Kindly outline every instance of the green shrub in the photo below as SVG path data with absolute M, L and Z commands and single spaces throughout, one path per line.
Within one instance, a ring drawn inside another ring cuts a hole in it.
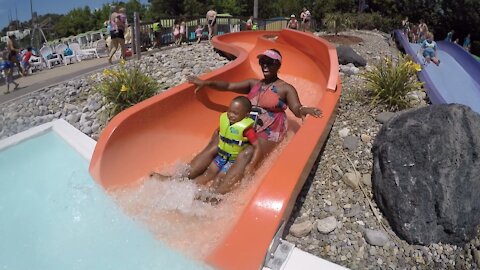
M 398 20 L 395 18 L 385 17 L 376 12 L 372 13 L 361 13 L 349 14 L 352 19 L 352 27 L 355 27 L 356 29 L 371 30 L 376 29 L 383 32 L 390 33 L 393 29 L 398 28 Z
M 352 20 L 348 14 L 332 13 L 325 15 L 324 23 L 326 27 L 329 32 L 333 32 L 336 36 L 339 32 L 344 31 L 350 29 L 352 26 Z
M 159 86 L 157 82 L 147 75 L 141 72 L 138 67 L 127 69 L 123 60 L 118 69 L 105 69 L 103 72 L 103 78 L 100 82 L 96 84 L 94 88 L 98 91 L 105 97 L 107 104 L 107 110 L 108 118 L 111 118 L 123 110 L 144 100 L 154 95 Z
M 362 76 L 366 79 L 367 88 L 372 94 L 371 105 L 385 104 L 392 109 L 403 109 L 409 107 L 409 101 L 407 97 L 407 94 L 412 91 L 419 90 L 423 84 L 417 80 L 416 73 L 421 70 L 421 66 L 417 63 L 413 62 L 407 57 L 400 55 L 398 62 L 394 62 L 391 58 L 386 57 L 375 66 L 372 71 L 367 72 Z

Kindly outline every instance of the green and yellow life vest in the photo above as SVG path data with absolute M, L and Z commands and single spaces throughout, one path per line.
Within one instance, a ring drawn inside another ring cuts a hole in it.
M 235 160 L 238 154 L 247 146 L 249 142 L 247 138 L 243 136 L 244 131 L 248 128 L 253 126 L 254 122 L 251 118 L 247 117 L 240 121 L 231 125 L 226 112 L 220 116 L 219 140 L 218 147 L 218 151 L 221 156 L 228 160 Z
M 156 32 L 160 32 L 160 23 L 156 22 L 157 23 L 153 23 L 152 28 L 153 31 Z

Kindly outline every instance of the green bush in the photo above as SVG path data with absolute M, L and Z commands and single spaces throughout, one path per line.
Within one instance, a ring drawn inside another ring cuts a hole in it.
M 397 20 L 393 18 L 385 17 L 382 16 L 378 13 L 359 13 L 352 16 L 353 20 L 353 25 L 358 29 L 371 30 L 376 29 L 388 33 L 392 31 L 398 24 Z
M 123 60 L 118 69 L 105 69 L 103 72 L 103 79 L 93 87 L 105 97 L 107 104 L 107 110 L 108 118 L 111 118 L 123 110 L 144 100 L 154 95 L 159 87 L 159 84 L 149 76 L 141 72 L 138 67 L 127 69 Z
M 398 62 L 393 61 L 392 58 L 386 57 L 377 64 L 371 71 L 367 72 L 362 76 L 366 79 L 367 89 L 371 92 L 372 96 L 371 104 L 376 106 L 381 103 L 386 105 L 392 109 L 403 109 L 409 107 L 409 101 L 407 97 L 407 94 L 412 91 L 419 90 L 423 84 L 419 82 L 416 76 L 417 72 L 421 70 L 421 66 L 417 63 L 413 62 L 407 57 L 400 55 Z
M 324 23 L 327 29 L 327 31 L 332 32 L 336 34 L 337 36 L 338 32 L 344 31 L 350 29 L 352 26 L 352 20 L 348 14 L 332 13 L 325 15 Z

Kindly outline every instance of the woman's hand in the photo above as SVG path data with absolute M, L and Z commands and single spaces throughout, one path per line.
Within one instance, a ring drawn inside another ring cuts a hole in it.
M 189 75 L 191 76 L 187 76 L 187 80 L 188 82 L 193 84 L 197 86 L 195 90 L 194 91 L 195 95 L 200 89 L 200 88 L 204 86 L 204 81 L 195 76 Z
M 188 82 L 196 85 L 201 87 L 204 86 L 204 81 L 195 76 L 191 75 L 186 77 Z
M 310 107 L 302 106 L 299 110 L 303 118 L 307 115 L 312 115 L 312 116 L 317 118 L 322 117 L 322 111 L 318 108 L 314 107 Z

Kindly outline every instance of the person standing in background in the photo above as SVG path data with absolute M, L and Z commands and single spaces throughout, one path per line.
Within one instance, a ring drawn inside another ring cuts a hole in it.
M 120 46 L 121 52 L 121 59 L 125 59 L 125 31 L 127 23 L 127 19 L 125 13 L 126 9 L 122 7 L 117 9 L 119 10 L 113 12 L 110 17 L 110 25 L 111 47 L 109 56 L 108 60 L 111 65 L 112 63 L 112 58 Z
M 290 19 L 287 24 L 287 28 L 290 29 L 298 30 L 298 20 L 297 22 L 296 17 L 293 13 L 290 17 Z
M 445 39 L 445 41 L 452 42 L 454 33 L 455 33 L 454 30 L 451 30 L 451 31 L 447 33 L 447 35 Z
M 7 44 L 8 56 L 8 60 L 18 68 L 18 72 L 23 76 L 25 76 L 25 73 L 20 64 L 19 59 L 19 54 L 20 50 L 16 41 L 16 36 L 13 34 L 7 37 Z
M 302 31 L 309 31 L 310 29 L 311 14 L 309 10 L 305 7 L 304 7 L 302 12 L 301 13 L 300 17 L 302 21 Z
M 212 8 L 207 12 L 206 16 L 208 28 L 208 38 L 209 40 L 213 37 L 215 24 L 216 24 L 216 20 L 217 12 Z
M 463 47 L 467 52 L 470 52 L 471 44 L 471 35 L 469 34 L 464 38 Z
M 250 16 L 246 23 L 246 30 L 249 31 L 253 29 L 253 16 Z
M 153 39 L 154 39 L 153 44 L 153 48 L 160 48 L 161 40 L 161 35 L 160 30 L 161 32 L 161 27 L 160 18 L 158 17 L 152 25 Z

